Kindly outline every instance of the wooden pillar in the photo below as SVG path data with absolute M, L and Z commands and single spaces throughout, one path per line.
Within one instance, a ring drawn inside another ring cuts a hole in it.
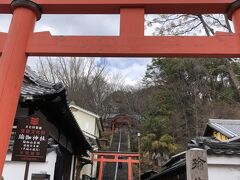
M 99 173 L 98 180 L 102 180 L 103 174 L 103 161 L 104 159 L 102 155 L 100 158 L 100 162 Z
M 30 162 L 28 160 L 26 163 L 24 176 L 24 180 L 27 180 L 28 178 L 29 170 Z
M 73 180 L 77 179 L 75 177 L 76 172 L 75 174 L 76 168 L 76 162 L 77 158 L 74 154 L 73 170 L 72 175 L 72 180 Z
M 133 177 L 132 170 L 132 157 L 128 157 L 128 180 L 132 180 L 132 175 Z
M 232 3 L 229 7 L 227 12 L 228 16 L 229 19 L 233 21 L 235 32 L 237 34 L 239 34 L 240 32 L 240 1 L 238 0 L 236 0 L 236 1 Z
M 27 56 L 25 52 L 27 47 L 29 38 L 33 32 L 36 20 L 38 15 L 40 15 L 40 7 L 36 4 L 30 1 L 24 0 L 17 0 L 12 2 L 11 7 L 13 12 L 13 16 L 5 43 L 0 61 L 0 125 L 1 129 L 0 134 L 0 176 L 2 173 L 3 169 L 10 138 L 16 111 L 20 93 L 20 89 L 22 84 L 26 64 L 27 60 Z
M 232 17 L 234 25 L 235 33 L 240 34 L 240 9 L 238 9 L 235 11 L 234 12 Z
M 143 37 L 144 35 L 144 15 L 145 11 L 144 8 L 121 8 L 120 13 L 120 36 L 123 37 Z

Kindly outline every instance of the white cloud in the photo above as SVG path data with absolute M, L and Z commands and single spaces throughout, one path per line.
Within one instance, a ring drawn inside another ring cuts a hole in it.
M 41 24 L 35 28 L 35 31 L 38 32 L 48 31 L 52 34 L 55 35 L 53 34 L 57 34 L 57 30 L 53 27 L 49 26 L 45 24 Z
M 7 32 L 9 28 L 10 22 L 12 15 L 6 15 L 0 14 L 0 32 Z
M 122 64 L 121 63 L 120 61 L 117 65 L 109 66 L 110 72 L 113 74 L 120 74 L 121 76 L 124 80 L 126 85 L 136 86 L 137 85 L 140 83 L 145 74 L 146 69 L 147 65 L 148 64 L 152 61 L 151 60 L 150 58 L 132 58 L 126 59 L 122 58 L 121 60 L 124 67 L 127 63 L 128 65 L 128 66 L 123 68 L 119 68 L 118 64 Z M 117 61 L 116 59 L 110 59 L 109 57 L 108 61 L 110 62 L 112 61 L 114 65 L 114 60 L 115 61 Z M 115 63 L 116 64 L 118 63 L 115 62 Z M 133 64 L 132 62 L 133 60 Z
M 119 33 L 119 23 L 120 19 L 119 15 L 43 15 L 41 19 L 36 25 L 36 30 L 38 31 L 42 25 L 50 27 L 49 31 L 54 35 L 118 35 Z M 54 31 L 50 30 L 54 29 Z
M 95 35 L 118 36 L 120 27 L 120 15 L 43 15 L 40 21 L 37 22 L 35 30 L 36 32 L 43 31 L 50 31 L 54 35 Z M 146 69 L 146 65 L 152 60 L 149 58 L 107 58 L 107 65 L 110 72 L 113 75 L 119 72 L 123 78 L 126 85 L 131 85 L 136 86 L 142 79 Z M 7 32 L 9 27 L 10 22 L 12 15 L 0 15 L 0 31 Z M 36 62 L 38 58 L 29 58 L 29 62 L 28 65 L 34 67 Z M 151 34 L 148 28 L 147 35 Z

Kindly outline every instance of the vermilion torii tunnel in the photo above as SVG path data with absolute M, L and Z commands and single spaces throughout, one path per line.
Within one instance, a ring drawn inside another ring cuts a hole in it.
M 28 56 L 69 56 L 114 57 L 240 57 L 240 1 L 228 0 L 90 0 L 37 0 L 33 1 L 25 0 L 0 0 L 0 13 L 13 14 L 12 20 L 8 33 L 0 33 L 0 52 L 1 56 L 0 63 L 0 125 L 1 129 L 0 134 L 0 174 L 3 168 L 13 123 L 27 59 Z M 228 33 L 220 32 L 211 37 L 191 37 L 187 36 L 181 37 L 148 37 L 144 36 L 144 14 L 186 14 L 204 14 L 227 13 L 229 18 L 232 19 L 235 27 L 235 33 Z M 41 19 L 41 14 L 120 14 L 120 36 L 90 36 L 53 36 L 48 32 L 34 33 L 34 29 L 35 21 Z

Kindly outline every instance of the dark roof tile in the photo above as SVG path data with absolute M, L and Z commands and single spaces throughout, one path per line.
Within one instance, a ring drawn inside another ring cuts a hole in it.
M 51 95 L 56 94 L 61 92 L 65 89 L 63 85 L 60 83 L 55 84 L 45 81 L 39 77 L 36 73 L 27 66 L 25 72 L 25 78 L 29 80 L 30 81 L 24 81 L 21 90 L 21 96 L 38 96 Z
M 209 126 L 214 129 L 225 135 L 230 138 L 237 137 L 235 136 L 240 136 L 240 120 L 221 119 L 209 119 L 208 126 Z

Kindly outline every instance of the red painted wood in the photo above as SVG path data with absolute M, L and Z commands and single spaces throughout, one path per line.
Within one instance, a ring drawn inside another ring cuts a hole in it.
M 240 34 L 240 9 L 239 9 L 235 11 L 232 16 L 233 21 L 234 25 L 235 31 L 237 34 Z
M 240 57 L 240 46 L 239 35 L 228 33 L 220 33 L 216 36 L 210 37 L 202 36 L 204 37 L 190 37 L 182 36 L 166 37 L 162 36 L 156 37 L 127 37 L 107 36 L 103 37 L 99 36 L 95 37 L 87 36 L 52 36 L 48 32 L 44 33 L 36 33 L 30 40 L 27 50 L 27 54 L 34 56 L 68 56 L 113 57 Z
M 123 37 L 143 37 L 144 35 L 144 8 L 122 8 L 120 12 L 121 16 L 120 17 L 120 36 Z
M 112 36 L 104 37 L 99 36 L 97 37 L 69 36 L 52 36 L 48 32 L 44 33 L 35 33 L 30 40 L 27 50 L 27 54 L 34 56 L 74 56 L 119 57 L 170 57 L 240 57 L 240 49 L 239 34 L 219 33 L 219 35 L 211 37 L 157 37 L 125 38 L 127 39 Z M 6 33 L 0 33 L 0 54 L 1 54 L 6 37 Z M 59 44 L 56 46 L 51 46 L 54 44 Z M 235 23 L 236 28 L 238 23 Z
M 133 177 L 132 170 L 132 161 L 133 161 L 131 157 L 129 157 L 128 160 L 128 180 L 132 180 L 132 175 Z
M 25 68 L 27 60 L 27 57 L 25 53 L 28 42 L 30 36 L 33 32 L 34 27 L 36 18 L 34 12 L 28 9 L 24 8 L 17 8 L 14 12 L 8 35 L 7 35 L 4 46 L 2 51 L 2 55 L 0 61 L 0 125 L 1 129 L 0 134 L 0 176 L 2 172 L 9 143 L 17 106 L 19 98 L 20 90 L 22 83 L 24 75 Z M 2 36 L 0 39 L 2 40 Z
M 138 157 L 141 155 L 139 154 L 132 153 L 130 154 L 131 153 L 126 154 L 120 153 L 115 153 L 105 152 L 107 153 L 99 152 L 94 152 L 95 155 L 102 156 L 115 156 L 130 157 Z
M 132 158 L 141 156 L 138 154 L 128 154 L 112 153 L 94 152 L 94 155 L 96 155 L 100 156 L 100 158 L 94 159 L 91 161 L 100 162 L 99 173 L 98 179 L 101 180 L 102 180 L 103 172 L 103 164 L 104 162 L 111 163 L 121 162 L 124 163 L 128 163 L 128 179 L 131 180 L 133 175 L 132 172 L 132 164 L 135 163 L 140 163 L 140 161 L 138 160 L 132 159 Z M 111 159 L 108 159 L 102 156 L 114 156 L 113 158 L 111 157 Z M 118 159 L 119 156 L 125 157 L 129 157 L 126 159 Z
M 104 160 L 103 156 L 101 156 L 99 161 L 100 163 L 99 169 L 99 173 L 98 180 L 102 180 L 103 174 L 103 160 Z
M 145 8 L 146 13 L 151 14 L 157 14 L 161 13 L 170 14 L 180 13 L 199 14 L 224 13 L 228 6 L 235 0 L 35 0 L 33 1 L 39 4 L 43 7 L 43 13 L 46 14 L 120 14 L 120 8 L 125 7 L 138 7 Z M 12 0 L 0 0 L 0 13 L 10 13 L 9 9 L 9 5 Z
M 0 56 L 2 53 L 3 49 L 7 35 L 7 33 L 4 33 L 0 32 Z M 1 19 L 0 18 L 0 20 L 1 20 Z
M 35 13 L 25 8 L 16 8 L 8 35 L 0 34 L 0 44 L 4 44 L 4 46 L 0 45 L 0 51 L 2 56 L 0 62 L 0 127 L 2 127 L 0 134 L 0 175 L 2 172 L 3 166 L 14 119 L 25 67 L 27 58 L 27 55 L 40 56 L 81 56 L 124 57 L 224 57 L 240 57 L 240 51 L 239 31 L 240 25 L 240 14 L 239 10 L 233 13 L 233 17 L 237 34 L 222 33 L 213 37 L 143 37 L 143 17 L 144 13 L 160 14 L 175 14 L 179 13 L 198 14 L 225 13 L 229 5 L 235 0 L 136 0 L 67 0 L 35 0 L 35 2 L 41 5 L 44 14 L 117 14 L 121 13 L 121 37 L 89 37 L 71 36 L 67 37 L 59 36 L 52 36 L 48 33 L 36 33 L 29 37 L 32 34 L 35 22 Z M 0 0 L 0 13 L 10 13 L 10 5 L 11 0 Z M 132 156 L 128 154 L 128 178 L 132 180 L 132 163 L 138 160 L 132 160 Z M 103 163 L 104 159 L 101 155 L 100 162 L 100 170 L 99 179 L 102 179 Z M 105 161 L 113 161 L 110 159 L 105 159 Z M 135 33 L 133 28 L 137 29 Z
M 130 161 L 127 159 L 109 159 L 103 158 L 105 159 L 93 159 L 93 161 L 102 162 L 100 161 L 105 162 L 113 163 L 120 162 L 127 163 Z M 131 163 L 139 163 L 139 160 L 131 160 Z

